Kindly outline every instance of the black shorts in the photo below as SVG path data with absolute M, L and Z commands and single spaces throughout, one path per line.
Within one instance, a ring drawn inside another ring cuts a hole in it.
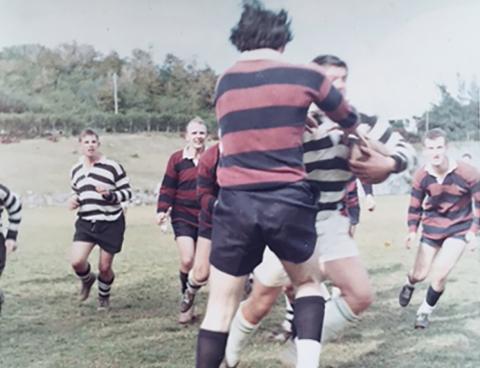
M 261 262 L 266 244 L 282 260 L 297 263 L 302 263 L 309 259 L 314 252 L 316 241 L 315 223 L 317 211 L 317 197 L 308 183 L 302 181 L 275 190 L 263 191 L 246 191 L 221 189 L 214 211 L 213 219 L 212 248 L 210 259 L 211 264 L 221 271 L 234 276 L 240 276 L 248 274 Z
M 5 239 L 3 234 L 1 232 L 0 235 L 0 275 L 1 275 L 5 267 L 6 261 L 6 254 Z
M 195 241 L 197 240 L 198 232 L 198 227 L 195 226 L 191 224 L 181 221 L 176 221 L 172 223 L 173 230 L 174 232 L 175 238 L 182 236 L 189 237 L 193 239 Z
M 421 236 L 420 243 L 424 243 L 430 246 L 439 247 L 441 247 L 445 241 L 446 240 L 450 238 L 458 239 L 463 241 L 466 242 L 466 239 L 464 234 L 462 235 L 452 235 L 438 239 L 432 239 L 427 237 L 423 235 Z
M 75 241 L 80 241 L 98 244 L 101 249 L 111 254 L 115 254 L 121 252 L 124 237 L 125 227 L 125 219 L 123 213 L 116 221 L 95 221 L 95 222 L 84 220 L 79 218 L 75 223 L 75 233 L 73 239 Z

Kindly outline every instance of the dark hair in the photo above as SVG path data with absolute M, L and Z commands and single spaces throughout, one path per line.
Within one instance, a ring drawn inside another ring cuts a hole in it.
M 277 50 L 286 45 L 293 37 L 290 28 L 290 20 L 286 11 L 282 9 L 278 13 L 265 9 L 259 1 L 255 0 L 245 1 L 243 5 L 243 11 L 239 22 L 232 28 L 230 38 L 231 43 L 241 52 L 263 48 L 269 48 Z
M 319 55 L 311 61 L 321 66 L 325 65 L 329 65 L 338 67 L 342 67 L 348 70 L 348 67 L 345 61 L 334 55 L 326 54 L 322 55 Z
M 447 135 L 445 131 L 439 128 L 435 128 L 426 132 L 423 138 L 423 143 L 425 143 L 425 140 L 428 139 L 432 140 L 435 139 L 442 137 L 444 138 L 445 143 L 447 143 Z
M 90 128 L 85 128 L 87 129 L 82 130 L 78 138 L 79 142 L 81 142 L 84 137 L 87 136 L 95 136 L 98 142 L 99 138 L 98 134 L 94 131 L 94 130 Z
M 363 113 L 359 113 L 359 124 L 366 124 L 372 128 L 376 124 L 378 120 L 378 116 L 374 115 L 368 115 Z

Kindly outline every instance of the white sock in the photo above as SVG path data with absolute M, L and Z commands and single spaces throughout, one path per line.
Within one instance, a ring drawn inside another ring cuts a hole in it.
M 346 302 L 343 297 L 333 297 L 325 303 L 325 311 L 322 334 L 322 344 L 338 338 L 345 328 L 361 319 L 354 313 Z
M 415 285 L 411 283 L 409 276 L 407 274 L 407 276 L 406 280 L 405 285 L 407 285 L 411 287 L 415 287 Z
M 243 303 L 241 303 L 239 307 L 231 324 L 228 338 L 225 353 L 225 359 L 229 367 L 230 366 L 234 366 L 238 363 L 240 359 L 240 355 L 242 351 L 247 344 L 249 340 L 252 335 L 256 330 L 260 324 L 255 325 L 247 321 L 244 317 L 241 311 Z
M 282 325 L 283 330 L 289 333 L 293 332 L 292 331 L 292 327 L 294 314 L 293 308 L 287 295 L 285 293 L 284 295 L 286 308 L 285 306 L 285 317 L 283 322 Z
M 417 311 L 417 315 L 423 314 L 427 314 L 430 315 L 433 311 L 435 308 L 435 306 L 430 306 L 427 302 L 425 298 L 423 302 Z
M 318 368 L 320 360 L 321 345 L 319 341 L 308 339 L 299 339 L 295 339 L 297 351 L 297 361 L 296 368 Z

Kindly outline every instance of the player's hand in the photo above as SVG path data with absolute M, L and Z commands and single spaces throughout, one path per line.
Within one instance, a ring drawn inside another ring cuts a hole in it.
M 315 117 L 317 113 L 317 112 L 314 111 L 307 114 L 307 116 L 305 124 L 305 129 L 310 133 L 312 133 L 319 125 L 317 120 Z
M 80 204 L 78 195 L 74 194 L 69 198 L 67 202 L 67 207 L 68 205 L 69 210 L 74 210 L 78 208 Z
M 166 212 L 161 212 L 157 213 L 155 218 L 155 222 L 157 225 L 161 225 L 167 222 L 167 221 L 170 216 L 172 208 L 170 207 L 169 207 Z
M 477 246 L 477 239 L 475 233 L 471 231 L 470 231 L 465 235 L 465 239 L 467 243 L 467 249 L 471 251 L 472 252 L 476 250 Z
M 390 174 L 394 171 L 396 162 L 392 157 L 384 155 L 369 147 L 360 145 L 359 148 L 363 155 L 363 159 L 353 159 L 349 160 L 349 165 L 352 172 L 362 181 L 366 183 L 373 184 L 380 183 L 387 179 Z
M 107 187 L 99 185 L 100 186 L 96 186 L 95 188 L 97 192 L 98 193 L 102 195 L 102 196 L 107 195 L 111 192 L 110 191 Z
M 5 241 L 5 245 L 7 253 L 8 254 L 9 254 L 17 250 L 17 244 L 16 240 L 12 239 L 6 239 Z
M 371 194 L 367 194 L 365 198 L 365 205 L 368 211 L 373 212 L 375 209 L 376 204 L 374 196 Z
M 414 232 L 410 232 L 407 237 L 405 243 L 406 250 L 407 249 L 411 249 L 411 248 L 414 243 L 416 239 L 416 233 Z

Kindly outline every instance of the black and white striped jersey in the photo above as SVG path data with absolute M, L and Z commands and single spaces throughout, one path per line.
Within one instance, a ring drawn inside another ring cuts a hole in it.
M 4 185 L 0 184 L 0 233 L 3 233 L 2 220 L 1 218 L 4 208 L 8 214 L 9 226 L 8 224 L 7 230 L 6 239 L 11 239 L 16 240 L 18 233 L 19 226 L 21 221 L 21 215 L 22 205 L 19 196 L 12 192 Z
M 122 208 L 121 203 L 128 201 L 132 198 L 132 193 L 128 178 L 124 169 L 121 165 L 114 161 L 103 157 L 91 166 L 85 165 L 83 156 L 78 163 L 71 170 L 71 187 L 73 191 L 78 197 L 80 205 L 77 212 L 77 216 L 83 220 L 94 221 L 113 221 L 119 218 L 122 213 Z M 104 197 L 96 191 L 98 186 L 102 186 L 109 190 L 112 194 L 109 199 Z
M 345 194 L 345 186 L 353 177 L 348 164 L 350 153 L 350 148 L 347 141 L 343 139 L 343 131 L 339 130 L 337 124 L 323 117 L 319 122 L 319 127 L 310 132 L 304 133 L 304 162 L 308 180 L 320 191 L 319 204 L 325 208 L 341 201 Z M 391 157 L 395 160 L 397 166 L 395 172 L 400 172 L 413 165 L 415 161 L 415 150 L 399 133 L 392 130 L 389 123 L 374 117 L 364 117 L 357 129 L 363 131 L 369 139 L 382 142 L 391 153 Z

